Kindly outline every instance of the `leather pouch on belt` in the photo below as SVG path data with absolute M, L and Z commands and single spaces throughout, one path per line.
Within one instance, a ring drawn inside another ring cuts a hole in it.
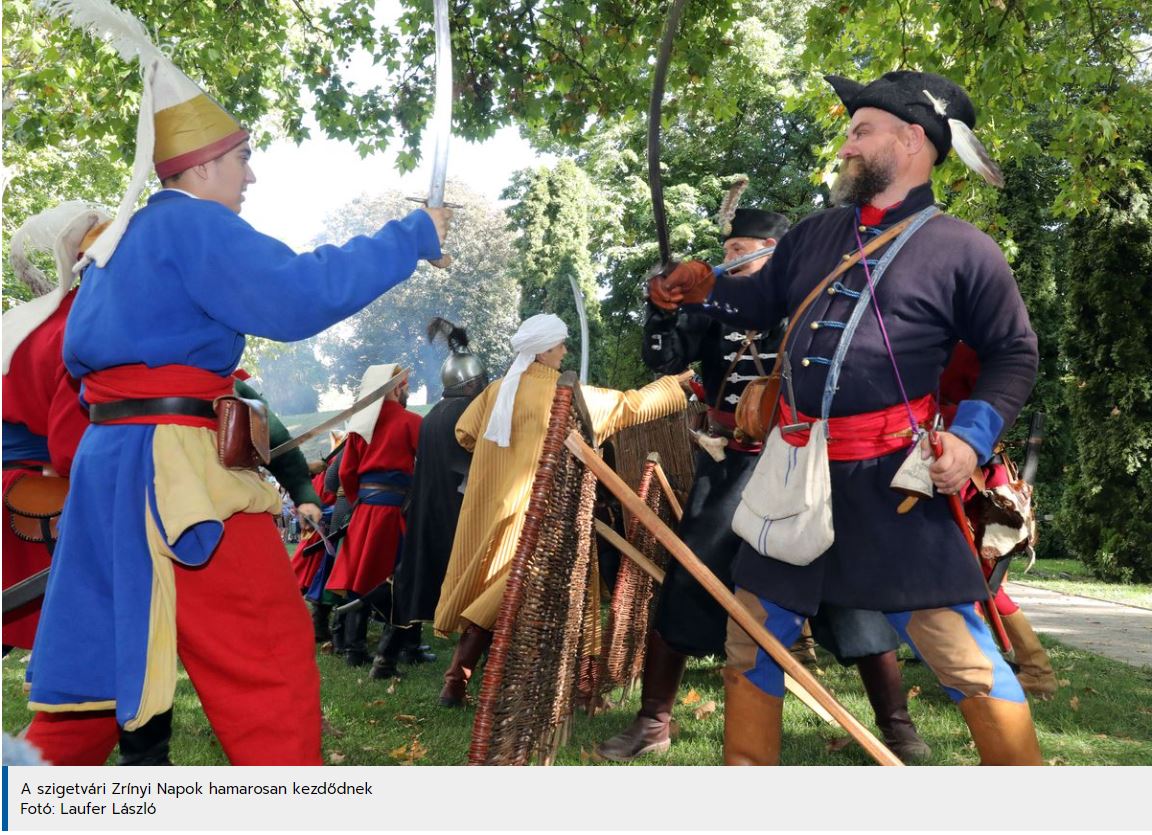
M 55 540 L 57 522 L 62 510 L 69 486 L 69 479 L 53 476 L 45 476 L 38 473 L 28 473 L 17 478 L 4 494 L 4 503 L 12 530 L 23 540 L 38 543 Z
M 741 395 L 736 408 L 735 417 L 738 430 L 747 439 L 763 442 L 771 430 L 779 397 L 781 378 L 779 371 L 774 370 L 770 376 L 760 377 L 748 383 Z
M 214 399 L 213 404 L 218 419 L 217 442 L 218 459 L 222 466 L 231 469 L 255 469 L 270 461 L 270 439 L 267 407 L 262 401 L 243 398 L 233 395 L 226 395 Z

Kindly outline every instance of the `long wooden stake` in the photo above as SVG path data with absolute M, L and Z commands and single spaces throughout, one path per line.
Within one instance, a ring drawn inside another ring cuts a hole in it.
M 681 520 L 683 516 L 683 510 L 675 491 L 674 491 L 666 474 L 657 456 L 655 467 L 655 474 L 662 488 L 671 510 L 677 521 Z
M 740 605 L 735 596 L 699 559 L 691 550 L 627 485 L 575 431 L 568 435 L 565 445 L 615 496 L 628 511 L 633 514 L 725 609 L 728 613 L 756 642 L 768 654 L 830 713 L 841 727 L 850 735 L 881 765 L 902 766 L 902 762 L 878 739 L 842 706 L 801 663 Z
M 656 565 L 634 546 L 608 525 L 600 520 L 594 520 L 595 529 L 598 534 L 623 554 L 633 560 L 637 565 L 657 582 L 663 584 L 666 573 Z M 785 674 L 785 688 L 827 723 L 837 725 L 836 721 L 829 712 L 806 691 L 790 676 Z

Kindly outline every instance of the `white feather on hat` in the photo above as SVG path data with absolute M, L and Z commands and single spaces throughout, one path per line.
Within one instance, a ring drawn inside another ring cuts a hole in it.
M 110 213 L 103 208 L 83 201 L 76 200 L 65 202 L 29 218 L 12 234 L 9 244 L 9 259 L 17 276 L 38 296 L 34 300 L 18 305 L 5 312 L 2 319 L 3 373 L 8 373 L 12 356 L 23 341 L 57 310 L 74 283 L 73 265 L 77 262 L 85 238 L 92 229 L 112 219 Z M 33 251 L 50 251 L 54 254 L 57 268 L 57 280 L 53 281 L 31 262 L 28 254 Z
M 109 43 L 125 61 L 140 61 L 144 81 L 137 127 L 135 156 L 130 183 L 113 221 L 74 267 L 76 272 L 92 261 L 102 267 L 108 262 L 126 229 L 153 167 L 161 179 L 177 174 L 193 166 L 216 158 L 247 139 L 249 134 L 193 81 L 171 62 L 154 43 L 140 20 L 106 0 L 38 0 L 48 14 L 67 19 L 72 26 Z

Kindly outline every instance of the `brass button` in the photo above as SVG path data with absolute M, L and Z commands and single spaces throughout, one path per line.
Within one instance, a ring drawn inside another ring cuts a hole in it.
M 804 358 L 801 362 L 802 367 L 807 367 L 810 365 L 810 361 L 808 358 Z
M 868 231 L 868 227 L 864 225 L 860 225 L 858 228 L 860 232 L 864 232 Z
M 821 326 L 819 322 L 813 322 L 810 324 L 810 328 L 815 331 L 816 330 L 818 330 Z
M 830 286 L 827 290 L 828 295 L 834 295 L 838 292 L 834 286 Z
M 842 260 L 845 261 L 849 261 L 853 257 L 851 253 L 847 254 L 842 255 Z

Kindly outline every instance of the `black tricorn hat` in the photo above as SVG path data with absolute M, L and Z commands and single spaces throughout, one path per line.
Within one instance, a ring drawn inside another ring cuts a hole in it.
M 774 212 L 748 208 L 740 208 L 735 211 L 731 224 L 731 228 L 724 240 L 735 237 L 760 239 L 779 238 L 789 229 L 789 220 L 784 216 Z
M 948 119 L 956 119 L 971 128 L 975 128 L 976 118 L 975 109 L 967 93 L 958 85 L 945 77 L 932 73 L 894 70 L 865 85 L 842 76 L 828 75 L 824 78 L 833 88 L 851 116 L 861 107 L 873 107 L 890 113 L 907 122 L 920 125 L 938 153 L 935 165 L 942 164 L 952 146 L 952 130 L 948 123 Z

